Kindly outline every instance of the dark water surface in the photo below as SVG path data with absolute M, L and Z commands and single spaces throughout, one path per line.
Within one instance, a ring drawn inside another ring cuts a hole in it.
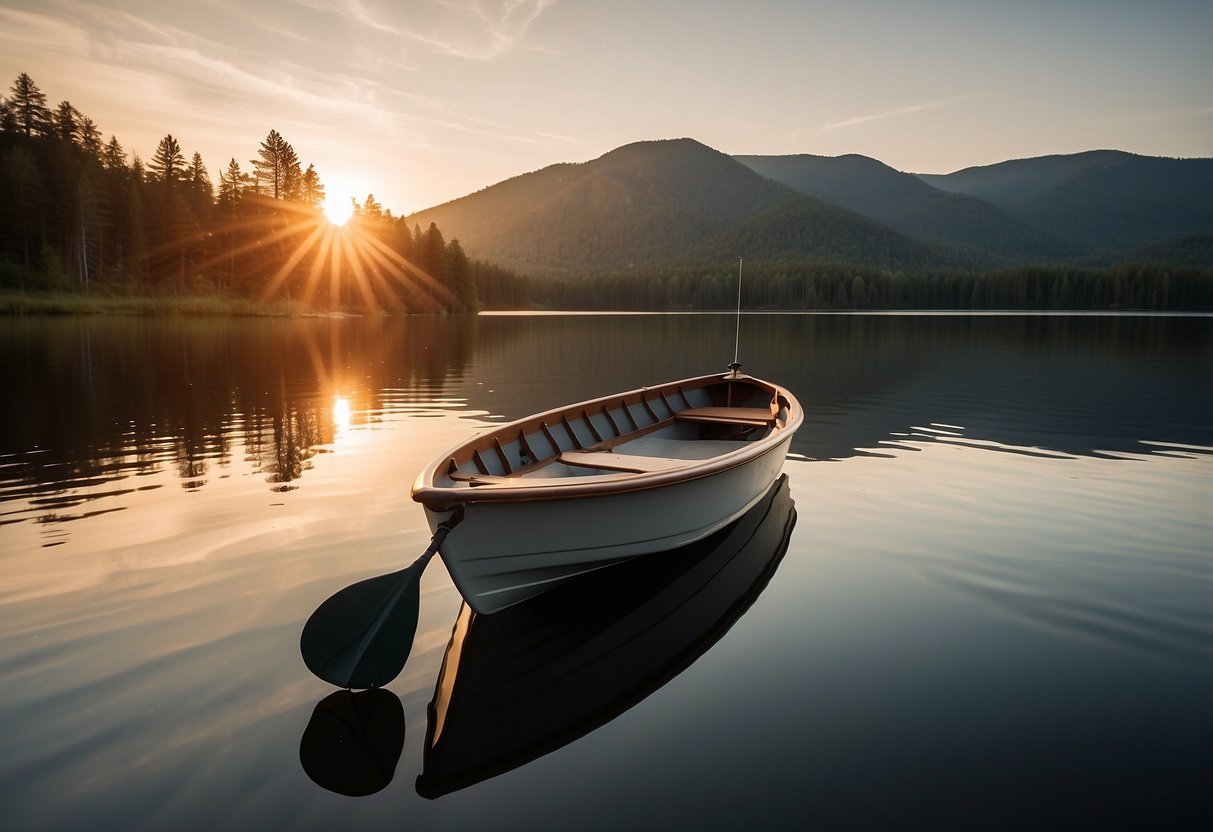
M 312 610 L 337 588 L 411 563 L 430 538 L 407 488 L 425 461 L 487 423 L 618 390 L 721 369 L 733 356 L 731 316 L 568 316 L 279 321 L 10 319 L 0 323 L 0 370 L 8 391 L 0 420 L 0 829 L 258 829 L 1213 828 L 1213 318 L 1124 316 L 746 315 L 740 356 L 748 371 L 789 387 L 808 410 L 778 492 L 730 534 L 485 620 L 460 616 L 460 599 L 437 559 L 425 574 L 417 639 L 404 673 L 382 693 L 338 694 L 308 673 L 298 654 L 299 629 Z

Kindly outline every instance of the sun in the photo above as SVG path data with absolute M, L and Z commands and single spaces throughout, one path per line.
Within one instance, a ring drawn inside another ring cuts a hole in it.
M 354 210 L 352 201 L 348 198 L 343 199 L 339 198 L 326 199 L 323 205 L 323 209 L 326 219 L 333 225 L 340 227 L 344 226 L 352 216 Z

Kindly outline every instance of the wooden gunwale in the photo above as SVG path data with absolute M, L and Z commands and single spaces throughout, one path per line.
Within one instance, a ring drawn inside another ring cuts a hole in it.
M 412 498 L 439 512 L 464 503 L 512 502 L 573 499 L 651 489 L 708 476 L 751 462 L 784 443 L 803 421 L 803 412 L 795 398 L 778 386 L 751 377 L 716 374 L 659 385 L 561 407 L 509 423 L 449 451 L 421 472 L 412 488 Z M 670 407 L 666 393 L 679 396 L 690 410 L 693 406 L 683 387 L 689 389 L 710 388 L 720 384 L 741 382 L 765 391 L 772 396 L 772 428 L 769 435 L 759 440 L 738 443 L 737 450 L 703 460 L 691 460 L 684 466 L 670 470 L 577 477 L 521 476 L 556 462 L 565 450 L 587 453 L 609 449 L 672 424 L 680 410 L 670 406 L 673 415 L 641 428 L 629 407 L 644 402 L 655 392 Z M 562 448 L 548 425 L 549 420 L 562 419 L 575 442 L 580 443 L 568 422 L 570 417 L 589 423 L 589 411 L 598 407 L 619 435 L 580 448 Z M 530 464 L 517 466 L 508 477 L 490 473 L 479 452 L 497 449 L 503 437 L 520 433 L 519 448 L 530 455 Z M 537 459 L 525 436 L 541 432 L 554 448 L 554 454 Z M 621 407 L 637 429 L 622 433 L 609 409 L 613 405 Z M 441 486 L 433 484 L 437 476 L 445 475 L 463 485 Z M 449 469 L 451 460 L 458 466 L 474 465 L 478 472 Z

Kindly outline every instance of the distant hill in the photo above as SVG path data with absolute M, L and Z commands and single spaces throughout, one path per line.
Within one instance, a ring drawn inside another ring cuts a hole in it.
M 1107 151 L 1019 160 L 942 175 L 909 175 L 865 156 L 730 156 L 686 138 L 629 144 L 582 164 L 559 164 L 513 178 L 406 218 L 424 229 L 432 222 L 474 256 L 540 276 L 579 275 L 726 262 L 740 255 L 756 263 L 842 262 L 889 271 L 983 270 L 1030 264 L 1111 264 L 1145 262 L 1202 267 L 1213 266 L 1213 255 L 1202 238 L 1213 230 L 1213 159 L 1164 159 Z
M 773 257 L 804 259 L 853 259 L 893 268 L 951 265 L 951 259 L 870 219 L 804 195 L 759 174 L 730 157 L 689 138 L 628 144 L 587 163 L 556 165 L 501 182 L 476 193 L 410 216 L 407 221 L 426 227 L 432 221 L 474 255 L 538 274 L 551 274 L 628 269 L 647 264 L 744 255 Z
M 1213 233 L 1207 233 L 1187 236 L 1119 251 L 1109 251 L 1089 256 L 1079 261 L 1080 265 L 1103 268 L 1127 264 L 1158 263 L 1173 266 L 1201 269 L 1207 269 L 1213 266 Z
M 1033 227 L 1048 231 L 1081 248 L 1086 255 L 1152 245 L 1213 231 L 1213 158 L 1177 159 L 1141 156 L 1116 150 L 1099 150 L 1081 153 L 1016 160 L 939 175 L 920 174 L 919 179 L 938 189 L 984 200 Z
M 782 156 L 734 156 L 738 161 L 764 176 L 806 194 L 866 216 L 918 240 L 933 245 L 975 265 L 989 267 L 1058 259 L 1076 254 L 1074 247 L 1001 211 L 993 205 L 972 196 L 940 190 L 912 174 L 900 172 L 877 160 L 856 154 L 832 157 L 803 154 Z

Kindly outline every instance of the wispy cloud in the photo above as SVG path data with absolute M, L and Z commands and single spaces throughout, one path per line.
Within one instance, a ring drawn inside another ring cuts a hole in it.
M 1107 124 L 1139 123 L 1157 121 L 1166 121 L 1191 117 L 1213 115 L 1213 106 L 1179 109 L 1156 112 L 1129 114 L 1106 119 Z
M 502 55 L 518 46 L 535 20 L 559 0 L 415 0 L 407 4 L 374 0 L 290 0 L 297 6 L 326 14 L 360 30 L 363 36 L 381 37 L 388 36 L 432 53 L 476 60 L 486 60 Z
M 436 53 L 473 60 L 488 60 L 509 52 L 521 42 L 536 19 L 559 0 L 425 0 L 402 7 L 387 3 L 378 3 L 367 0 L 342 0 L 340 7 L 345 15 L 371 30 L 403 38 Z M 296 0 L 307 6 L 317 0 Z
M 912 105 L 878 113 L 866 115 L 823 125 L 822 130 L 830 130 L 865 123 L 899 117 L 919 112 L 944 108 L 954 105 L 969 98 L 969 96 L 956 96 Z

